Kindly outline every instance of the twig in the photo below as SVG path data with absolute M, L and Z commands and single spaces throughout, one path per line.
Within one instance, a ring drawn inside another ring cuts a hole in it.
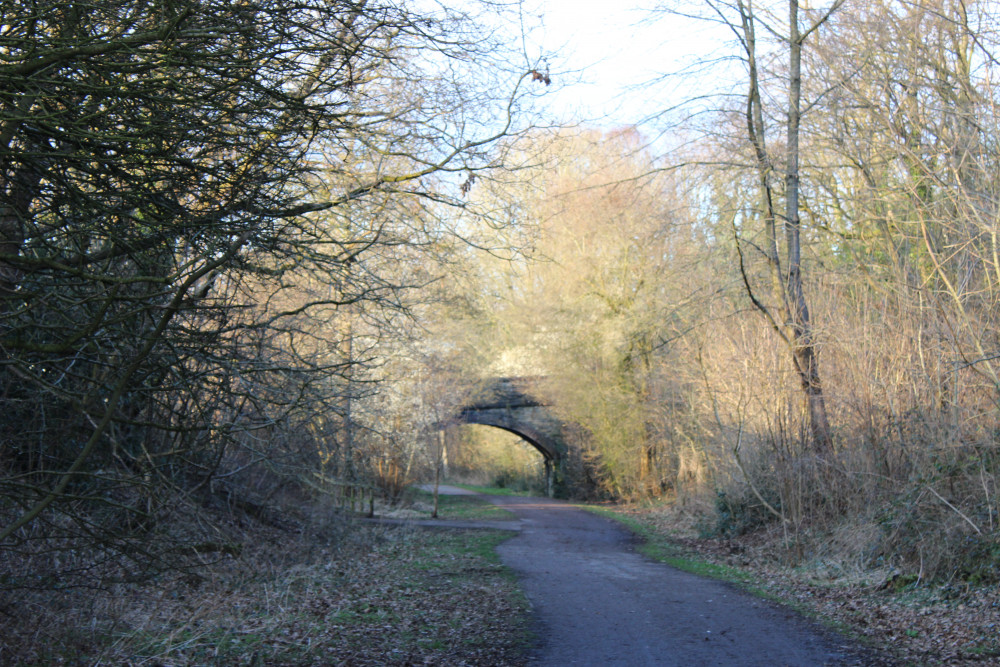
M 982 532 L 978 526 L 967 516 L 932 488 L 928 485 L 924 485 L 928 490 L 940 500 L 957 514 L 973 528 L 978 535 L 982 535 Z
M 765 508 L 781 520 L 785 525 L 791 522 L 786 518 L 783 513 L 772 506 L 761 494 L 743 466 L 739 453 L 742 441 L 742 433 L 743 429 L 741 423 L 739 429 L 737 442 L 733 450 L 736 463 L 743 476 L 751 490 Z

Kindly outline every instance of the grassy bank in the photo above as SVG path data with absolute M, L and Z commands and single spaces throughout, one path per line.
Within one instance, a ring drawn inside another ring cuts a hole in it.
M 516 519 L 515 515 L 483 499 L 474 496 L 452 495 L 439 494 L 438 501 L 438 518 L 468 521 L 511 521 Z M 411 489 L 412 495 L 410 505 L 414 518 L 429 518 L 433 509 L 433 492 L 417 489 Z M 481 490 L 470 487 L 463 487 L 483 493 L 492 493 L 492 490 Z
M 747 572 L 731 566 L 705 559 L 695 550 L 686 547 L 647 519 L 646 515 L 641 511 L 620 509 L 605 505 L 581 505 L 580 507 L 597 514 L 616 520 L 642 539 L 639 551 L 648 557 L 686 572 L 715 579 L 732 582 L 750 588 L 752 583 L 752 578 Z
M 758 531 L 738 537 L 716 538 L 702 536 L 688 518 L 668 505 L 580 506 L 618 521 L 644 540 L 641 550 L 646 556 L 686 571 L 734 583 L 755 594 L 781 602 L 877 649 L 890 654 L 904 665 L 1000 665 L 1000 591 L 996 588 L 952 584 L 922 585 L 884 571 L 837 570 L 820 557 L 785 559 L 790 546 L 784 543 L 780 530 Z
M 115 664 L 236 665 L 519 665 L 530 638 L 526 622 L 527 604 L 511 574 L 501 565 L 493 549 L 511 533 L 481 530 L 425 530 L 403 527 L 341 525 L 332 533 L 306 529 L 299 534 L 262 530 L 259 540 L 235 556 L 193 573 L 171 575 L 143 584 L 117 585 L 106 591 L 5 592 L 0 599 L 0 664 L 77 665 Z M 479 507 L 474 497 L 448 505 L 457 514 L 459 506 Z
M 527 497 L 535 495 L 532 492 L 524 490 L 517 490 L 509 488 L 489 487 L 455 483 L 451 485 L 478 493 L 490 495 L 513 496 L 522 496 Z

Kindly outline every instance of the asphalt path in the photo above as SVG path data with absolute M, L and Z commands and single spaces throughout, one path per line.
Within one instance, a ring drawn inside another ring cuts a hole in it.
M 729 584 L 692 575 L 652 561 L 636 552 L 636 538 L 616 523 L 563 502 L 540 498 L 483 496 L 517 515 L 521 530 L 497 549 L 502 561 L 516 572 L 533 609 L 537 643 L 530 657 L 530 664 L 556 667 L 566 665 L 762 667 L 829 665 L 885 665 L 890 664 L 788 609 L 739 591 Z M 442 486 L 442 493 L 462 490 Z

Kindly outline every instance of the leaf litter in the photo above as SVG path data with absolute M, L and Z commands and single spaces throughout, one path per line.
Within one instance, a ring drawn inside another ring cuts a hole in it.
M 359 667 L 382 665 L 522 665 L 530 638 L 527 622 L 527 603 L 512 576 L 493 555 L 493 548 L 510 533 L 476 530 L 425 531 L 409 527 L 354 526 L 337 542 L 271 531 L 240 555 L 208 567 L 199 578 L 172 577 L 143 585 L 120 586 L 106 591 L 37 592 L 0 596 L 0 664 L 180 666 L 195 665 L 337 665 Z

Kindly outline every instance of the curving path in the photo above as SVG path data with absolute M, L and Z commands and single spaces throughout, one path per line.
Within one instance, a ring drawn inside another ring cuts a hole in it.
M 489 500 L 516 514 L 522 524 L 519 533 L 498 548 L 501 559 L 517 573 L 533 608 L 539 642 L 530 657 L 532 664 L 550 667 L 569 665 L 650 665 L 683 667 L 855 665 L 890 665 L 787 609 L 741 592 L 727 584 L 691 575 L 649 560 L 634 551 L 635 538 L 612 521 L 561 502 L 540 498 L 486 496 Z

